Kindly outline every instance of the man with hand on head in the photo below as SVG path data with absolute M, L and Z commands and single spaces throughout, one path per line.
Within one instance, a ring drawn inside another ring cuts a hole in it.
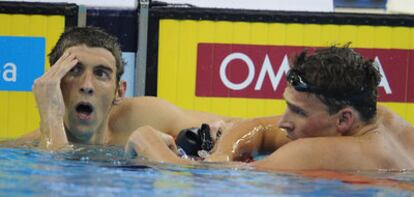
M 36 80 L 33 89 L 40 115 L 40 128 L 12 142 L 16 145 L 25 144 L 36 140 L 40 141 L 39 146 L 48 150 L 61 150 L 72 143 L 87 144 L 125 145 L 129 136 L 135 132 L 140 132 L 138 128 L 145 130 L 149 128 L 174 150 L 175 144 L 172 136 L 176 136 L 181 129 L 198 126 L 204 123 L 212 123 L 218 121 L 232 121 L 233 119 L 211 114 L 181 109 L 162 99 L 150 97 L 123 98 L 126 86 L 125 82 L 120 79 L 124 71 L 124 63 L 121 56 L 121 51 L 116 38 L 97 28 L 91 27 L 80 27 L 70 29 L 62 34 L 50 54 L 50 61 L 51 67 L 43 76 Z
M 380 75 L 372 60 L 366 60 L 347 45 L 341 47 L 333 46 L 317 50 L 311 56 L 305 51 L 299 54 L 295 59 L 286 77 L 288 84 L 283 95 L 287 105 L 284 115 L 240 121 L 226 131 L 218 141 L 214 150 L 207 160 L 216 162 L 239 161 L 257 152 L 272 152 L 268 157 L 249 164 L 257 169 L 284 170 L 341 170 L 414 169 L 414 127 L 393 112 L 383 107 L 377 107 L 377 87 L 380 81 Z M 160 159 L 156 156 L 166 152 L 172 152 L 165 146 L 160 146 L 148 152 L 142 139 L 131 137 L 129 145 L 135 145 L 126 150 L 132 149 L 140 155 L 153 160 Z M 164 161 L 175 163 L 195 163 L 172 155 L 169 159 Z M 161 142 L 155 134 L 145 138 Z

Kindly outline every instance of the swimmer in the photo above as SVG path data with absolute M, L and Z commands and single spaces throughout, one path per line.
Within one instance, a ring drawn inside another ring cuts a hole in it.
M 252 119 L 240 121 L 228 129 L 217 142 L 212 154 L 205 160 L 215 162 L 223 162 L 238 161 L 246 155 L 251 155 L 257 152 L 272 152 L 268 156 L 261 160 L 248 163 L 256 169 L 273 170 L 390 170 L 414 169 L 414 127 L 393 112 L 385 108 L 377 105 L 377 87 L 380 82 L 380 75 L 372 60 L 366 60 L 347 45 L 341 47 L 333 46 L 317 50 L 312 55 L 303 50 L 294 60 L 286 77 L 288 84 L 283 95 L 287 105 L 286 111 L 279 116 Z M 160 143 L 156 150 L 146 151 L 146 143 L 139 146 L 134 146 L 135 151 L 142 156 L 157 161 L 156 155 L 168 155 L 164 152 L 172 152 Z M 161 161 L 182 164 L 194 163 L 171 154 L 168 158 L 164 157 Z M 145 138 L 161 142 L 153 135 Z M 134 138 L 136 144 L 140 144 L 141 140 Z
M 126 83 L 120 79 L 124 71 L 124 63 L 121 56 L 121 50 L 116 38 L 97 28 L 91 27 L 76 27 L 68 30 L 61 35 L 56 45 L 52 50 L 49 57 L 51 67 L 45 74 L 35 81 L 33 89 L 40 116 L 40 128 L 10 143 L 17 145 L 22 144 L 30 144 L 34 141 L 39 141 L 38 147 L 49 150 L 62 150 L 74 143 L 83 144 L 115 145 L 124 146 L 132 133 L 150 128 L 174 149 L 175 144 L 173 138 L 184 128 L 196 127 L 204 123 L 210 124 L 219 121 L 227 122 L 238 120 L 233 118 L 229 118 L 207 113 L 181 109 L 162 99 L 153 97 L 146 97 L 124 98 Z

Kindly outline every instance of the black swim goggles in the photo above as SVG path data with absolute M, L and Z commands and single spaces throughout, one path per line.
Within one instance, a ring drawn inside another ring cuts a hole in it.
M 316 94 L 324 96 L 326 98 L 330 98 L 350 104 L 356 104 L 361 103 L 361 99 L 367 96 L 367 94 L 371 94 L 371 91 L 370 91 L 362 86 L 360 89 L 351 93 L 349 92 L 339 91 L 329 92 L 323 89 L 310 84 L 303 78 L 297 70 L 291 69 L 287 72 L 286 78 L 287 82 L 296 90 L 302 92 L 307 92 Z
M 287 82 L 292 86 L 296 89 L 295 90 L 303 92 L 320 93 L 321 91 L 320 89 L 312 85 L 311 85 L 302 77 L 300 75 L 297 70 L 290 69 L 287 74 L 286 77 Z

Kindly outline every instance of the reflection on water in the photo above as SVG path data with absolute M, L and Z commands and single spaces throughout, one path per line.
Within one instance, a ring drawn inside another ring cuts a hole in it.
M 55 158 L 67 160 L 73 160 L 80 161 L 83 163 L 93 162 L 96 163 L 102 163 L 108 165 L 113 165 L 115 166 L 124 164 L 127 162 L 127 158 L 125 157 L 123 147 L 119 146 L 108 146 L 86 145 L 74 145 L 72 150 L 62 153 L 54 154 Z
M 183 166 L 158 164 L 142 161 L 136 162 L 124 157 L 122 148 L 113 146 L 77 146 L 73 151 L 53 154 L 35 150 L 11 148 L 0 148 L 0 196 L 139 196 L 254 196 L 280 195 L 285 196 L 291 195 L 298 196 L 354 196 L 358 195 L 379 196 L 413 196 L 414 192 L 398 188 L 384 187 L 376 185 L 357 185 L 345 183 L 337 180 L 331 180 L 316 178 L 307 178 L 290 173 L 282 172 L 264 172 L 242 169 L 223 169 L 216 166 L 207 165 L 199 166 Z M 354 173 L 377 179 L 391 179 L 414 184 L 414 171 L 397 172 L 365 171 Z

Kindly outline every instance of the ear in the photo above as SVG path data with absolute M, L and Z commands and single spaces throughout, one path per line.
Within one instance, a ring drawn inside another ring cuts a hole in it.
M 356 114 L 351 107 L 345 107 L 338 112 L 338 118 L 336 127 L 337 127 L 338 132 L 342 134 L 343 135 L 350 131 L 354 122 L 356 118 Z
M 126 92 L 127 84 L 125 80 L 120 80 L 118 86 L 113 104 L 115 105 L 121 102 L 122 98 L 124 98 Z
M 119 84 L 118 93 L 118 97 L 119 97 L 123 98 L 125 95 L 127 87 L 127 82 L 124 80 L 120 80 Z

